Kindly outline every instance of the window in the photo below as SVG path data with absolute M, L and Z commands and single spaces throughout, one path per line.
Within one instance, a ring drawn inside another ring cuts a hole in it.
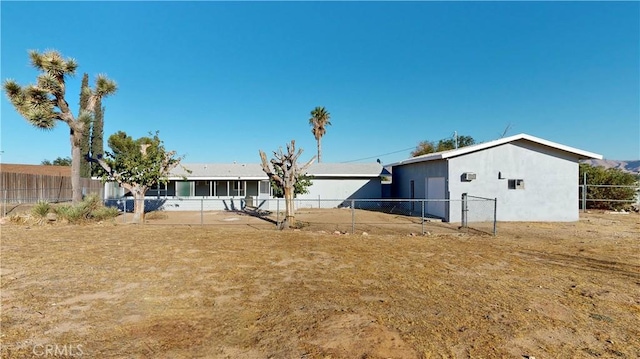
M 233 181 L 233 189 L 234 191 L 243 190 L 244 188 L 244 181 Z
M 233 184 L 232 191 L 233 189 L 232 196 L 243 196 L 245 195 L 244 190 L 244 181 L 243 181 L 237 180 L 239 181 L 233 181 Z
M 157 183 L 156 185 L 148 189 L 146 196 L 153 196 L 158 197 L 158 198 L 162 196 L 166 197 L 167 195 L 167 187 L 166 183 Z
M 516 189 L 523 189 L 525 188 L 523 179 L 509 179 L 508 182 L 508 188 L 511 189 L 515 190 Z
M 192 190 L 192 183 L 194 182 L 188 182 L 180 181 L 175 183 L 176 185 L 176 195 L 180 197 L 185 197 L 192 196 L 193 191 Z
M 260 194 L 269 194 L 270 184 L 268 180 L 262 180 L 264 181 L 260 181 Z
M 196 181 L 195 184 L 195 196 L 210 196 L 211 194 L 211 190 L 210 181 L 204 181 L 200 180 L 202 181 Z

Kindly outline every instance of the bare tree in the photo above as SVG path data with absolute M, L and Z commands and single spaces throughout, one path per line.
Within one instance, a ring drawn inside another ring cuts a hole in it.
M 276 153 L 276 151 L 273 152 L 274 158 L 268 161 L 265 153 L 261 150 L 259 150 L 262 168 L 271 180 L 279 184 L 284 190 L 284 194 L 286 210 L 285 220 L 281 224 L 280 229 L 286 229 L 295 224 L 295 210 L 293 201 L 294 197 L 296 183 L 300 177 L 305 174 L 307 169 L 315 160 L 315 156 L 311 158 L 308 162 L 301 166 L 297 165 L 297 161 L 304 150 L 300 149 L 296 152 L 295 145 L 295 141 L 292 140 L 286 147 L 288 152 L 284 153 L 281 146 Z

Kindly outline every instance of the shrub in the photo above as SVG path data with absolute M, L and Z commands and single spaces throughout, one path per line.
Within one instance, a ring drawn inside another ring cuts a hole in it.
M 168 217 L 168 215 L 162 211 L 160 210 L 155 210 L 157 211 L 153 211 L 146 214 L 145 217 L 146 220 L 156 220 L 167 219 Z
M 89 195 L 80 203 L 76 205 L 59 206 L 55 211 L 60 218 L 66 220 L 70 223 L 79 223 L 92 220 L 93 221 L 100 221 L 116 217 L 118 214 L 118 209 L 104 206 L 98 195 Z
M 9 217 L 9 221 L 12 223 L 19 225 L 29 224 L 30 222 L 30 217 L 27 215 L 21 214 L 17 214 L 19 215 L 13 215 Z
M 637 179 L 634 175 L 615 168 L 606 169 L 602 167 L 597 167 L 586 164 L 580 164 L 579 171 L 579 180 L 581 185 L 585 174 L 586 174 L 587 192 L 586 196 L 587 200 L 587 208 L 614 210 L 629 208 L 632 206 L 636 195 Z
M 37 219 L 42 219 L 46 217 L 48 213 L 52 210 L 52 208 L 49 202 L 45 201 L 40 201 L 32 208 L 31 212 L 32 216 L 36 218 Z
M 79 205 L 75 206 L 71 205 L 64 205 L 56 208 L 55 211 L 59 218 L 67 221 L 70 223 L 77 223 L 84 220 L 82 211 Z
M 97 221 L 101 221 L 117 217 L 119 213 L 118 209 L 115 207 L 107 207 L 103 206 L 91 212 L 92 219 Z

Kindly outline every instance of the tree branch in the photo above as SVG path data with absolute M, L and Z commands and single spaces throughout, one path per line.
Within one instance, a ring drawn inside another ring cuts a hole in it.
M 263 170 L 267 175 L 269 178 L 274 180 L 281 185 L 284 185 L 284 181 L 281 177 L 274 173 L 269 165 L 269 163 L 267 160 L 266 154 L 261 150 L 259 150 L 259 152 L 261 159 L 261 165 Z M 273 164 L 273 159 L 272 162 Z

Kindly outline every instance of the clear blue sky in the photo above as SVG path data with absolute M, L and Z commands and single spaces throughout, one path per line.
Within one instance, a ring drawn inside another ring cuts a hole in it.
M 525 133 L 620 160 L 640 159 L 640 2 L 176 2 L 1 2 L 1 79 L 13 78 L 22 84 L 33 83 L 38 72 L 29 65 L 27 50 L 56 49 L 80 63 L 77 75 L 68 81 L 67 100 L 77 113 L 79 83 L 85 71 L 92 77 L 102 72 L 118 82 L 119 93 L 105 100 L 105 138 L 120 129 L 137 138 L 157 129 L 167 148 L 186 155 L 185 162 L 259 162 L 258 149 L 270 152 L 294 139 L 304 150 L 303 161 L 316 153 L 316 144 L 308 124 L 309 112 L 316 106 L 326 106 L 332 121 L 323 140 L 323 162 L 374 161 L 389 163 L 406 158 L 419 141 L 444 139 L 457 132 L 482 142 L 497 139 L 509 124 L 508 135 Z M 67 126 L 60 121 L 56 129 L 47 133 L 32 127 L 14 111 L 3 92 L 1 106 L 1 147 L 3 163 L 36 163 L 70 155 Z

